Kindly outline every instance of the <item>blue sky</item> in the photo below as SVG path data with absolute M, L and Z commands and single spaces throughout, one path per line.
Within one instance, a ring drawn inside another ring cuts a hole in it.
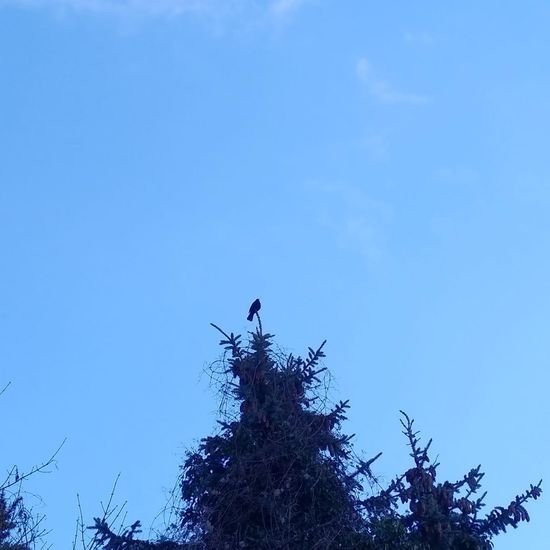
M 409 459 L 397 417 L 399 408 L 413 416 L 439 456 L 442 477 L 457 478 L 481 462 L 488 505 L 503 504 L 541 477 L 549 478 L 548 315 L 550 308 L 550 191 L 546 136 L 550 125 L 548 39 L 550 8 L 546 2 L 379 3 L 318 0 L 239 1 L 175 0 L 0 0 L 0 245 L 2 264 L 0 271 L 0 383 L 13 382 L 0 401 L 9 451 L 2 452 L 2 467 L 26 469 L 47 456 L 66 437 L 55 472 L 28 481 L 29 500 L 46 519 L 54 549 L 71 547 L 79 492 L 86 519 L 98 515 L 120 471 L 116 502 L 127 501 L 128 522 L 141 519 L 147 533 L 177 475 L 183 452 L 213 430 L 218 404 L 202 370 L 219 356 L 218 336 L 208 322 L 245 334 L 250 328 L 245 319 L 251 299 L 262 298 L 263 324 L 286 350 L 299 354 L 327 339 L 327 360 L 334 382 L 333 399 L 351 399 L 347 433 L 357 432 L 356 446 L 369 455 L 384 451 L 377 470 L 386 480 L 406 467 Z M 533 522 L 495 540 L 497 550 L 546 550 L 547 497 L 529 507 Z

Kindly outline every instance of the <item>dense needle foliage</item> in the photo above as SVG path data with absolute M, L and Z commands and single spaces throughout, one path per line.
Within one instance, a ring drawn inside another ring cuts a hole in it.
M 412 467 L 382 488 L 370 468 L 379 455 L 367 461 L 359 459 L 353 451 L 350 437 L 341 432 L 348 404 L 344 401 L 328 408 L 321 364 L 324 343 L 316 350 L 310 348 L 306 359 L 274 351 L 272 335 L 264 333 L 260 322 L 244 348 L 240 336 L 226 333 L 213 324 L 223 335 L 224 358 L 211 368 L 220 383 L 222 419 L 218 433 L 204 438 L 196 450 L 189 453 L 182 467 L 177 493 L 176 520 L 156 543 L 136 540 L 139 521 L 122 533 L 114 534 L 105 521 L 96 520 L 96 543 L 107 550 L 176 549 L 228 550 L 245 548 L 261 550 L 355 549 L 360 550 L 489 550 L 494 536 L 529 519 L 524 503 L 541 495 L 540 482 L 508 504 L 481 516 L 484 495 L 478 496 L 483 475 L 478 465 L 456 482 L 437 482 L 437 463 L 432 463 L 428 453 L 431 442 L 422 447 L 412 419 L 402 412 L 401 424 L 411 453 Z

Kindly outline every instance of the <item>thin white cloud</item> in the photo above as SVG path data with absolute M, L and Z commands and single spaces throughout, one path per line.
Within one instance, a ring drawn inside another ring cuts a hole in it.
M 317 204 L 318 222 L 333 233 L 337 246 L 363 256 L 370 264 L 375 264 L 382 260 L 386 253 L 386 239 L 387 229 L 393 218 L 393 211 L 389 205 L 371 198 L 365 190 L 358 186 L 343 184 L 327 184 L 311 183 L 309 187 Z
M 431 46 L 435 43 L 435 39 L 434 35 L 428 32 L 423 31 L 417 32 L 408 31 L 404 33 L 403 38 L 406 43 L 410 45 L 427 46 Z
M 16 5 L 24 7 L 60 10 L 70 10 L 84 12 L 115 14 L 167 15 L 178 15 L 188 13 L 204 13 L 234 10 L 242 2 L 238 0 L 118 0 L 0 0 L 0 5 Z
M 256 15 L 263 13 L 269 16 L 278 17 L 284 16 L 299 9 L 307 0 L 272 0 L 267 3 L 256 0 L 0 0 L 0 7 L 4 5 L 59 10 L 66 10 L 103 14 L 125 15 L 176 16 L 188 14 L 198 14 L 218 17 L 223 16 L 248 13 Z
M 472 185 L 478 182 L 480 178 L 479 172 L 470 167 L 461 165 L 457 165 L 453 166 L 445 166 L 437 168 L 433 171 L 433 175 L 436 181 L 446 184 L 457 185 Z
M 279 17 L 287 15 L 298 10 L 305 2 L 305 0 L 274 0 L 271 4 L 269 8 L 270 13 L 275 16 Z
M 359 147 L 366 152 L 369 159 L 373 161 L 387 161 L 389 158 L 388 132 L 380 133 L 371 134 L 359 140 Z
M 381 102 L 391 104 L 403 103 L 412 104 L 422 104 L 428 102 L 429 98 L 424 95 L 400 92 L 395 89 L 385 80 L 379 77 L 374 71 L 370 62 L 365 58 L 360 58 L 356 65 L 356 73 L 359 79 L 364 82 L 371 95 Z

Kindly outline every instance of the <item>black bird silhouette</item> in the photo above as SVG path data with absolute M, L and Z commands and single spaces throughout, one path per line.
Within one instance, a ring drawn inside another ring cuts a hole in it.
M 249 311 L 249 313 L 247 319 L 248 321 L 252 321 L 255 314 L 260 310 L 261 306 L 260 300 L 256 299 L 251 305 Z

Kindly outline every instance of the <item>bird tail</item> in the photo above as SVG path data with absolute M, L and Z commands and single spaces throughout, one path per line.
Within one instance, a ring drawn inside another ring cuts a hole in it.
M 253 321 L 254 312 L 253 314 L 251 311 L 247 317 L 248 322 L 249 321 Z

